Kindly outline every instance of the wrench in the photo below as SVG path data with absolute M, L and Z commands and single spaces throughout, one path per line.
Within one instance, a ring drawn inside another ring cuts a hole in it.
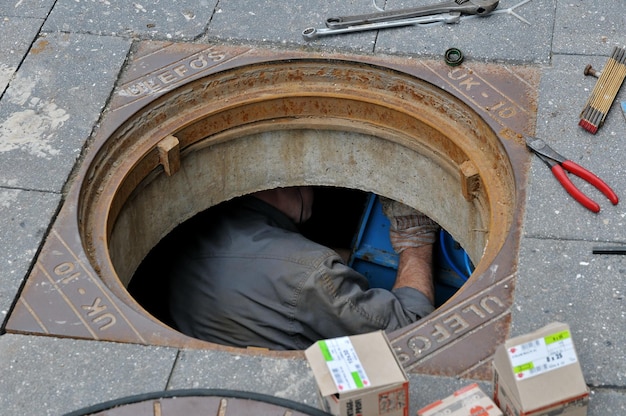
M 442 3 L 424 6 L 387 11 L 361 15 L 332 17 L 326 19 L 326 26 L 333 29 L 344 28 L 372 23 L 399 20 L 444 13 L 452 13 L 456 12 L 464 14 L 484 16 L 495 10 L 500 0 L 449 0 Z
M 309 41 L 316 39 L 320 37 L 338 34 L 364 31 L 381 29 L 404 26 L 441 22 L 450 24 L 460 22 L 461 13 L 444 13 L 433 15 L 416 17 L 412 18 L 363 24 L 353 26 L 336 28 L 322 28 L 318 29 L 313 27 L 306 28 L 302 33 L 304 40 Z

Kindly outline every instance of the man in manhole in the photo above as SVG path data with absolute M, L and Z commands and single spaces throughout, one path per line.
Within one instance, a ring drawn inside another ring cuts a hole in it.
M 184 226 L 193 232 L 175 241 L 174 252 L 167 257 L 174 260 L 168 265 L 171 320 L 176 328 L 189 336 L 225 345 L 277 349 L 305 349 L 317 340 L 380 330 L 395 330 L 418 320 L 434 310 L 434 292 L 432 274 L 432 248 L 439 226 L 423 214 L 399 202 L 383 199 L 383 209 L 390 222 L 390 237 L 393 248 L 399 255 L 398 272 L 392 290 L 370 288 L 366 277 L 347 266 L 336 251 L 307 239 L 298 230 L 297 226 L 311 217 L 313 206 L 313 189 L 309 187 L 290 187 L 263 191 L 228 202 L 199 215 Z

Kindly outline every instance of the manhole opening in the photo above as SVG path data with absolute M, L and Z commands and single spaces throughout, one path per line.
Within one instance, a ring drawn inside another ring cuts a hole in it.
M 312 217 L 307 221 L 299 226 L 299 230 L 309 239 L 340 251 L 343 258 L 348 262 L 355 236 L 359 229 L 361 218 L 367 202 L 368 194 L 363 191 L 331 187 L 316 187 L 314 191 L 315 197 Z M 169 297 L 169 285 L 176 282 L 170 283 L 167 276 L 164 272 L 170 262 L 169 255 L 176 246 L 193 235 L 196 229 L 190 224 L 199 214 L 179 226 L 165 237 L 155 246 L 141 263 L 128 285 L 129 292 L 142 307 L 159 320 L 171 326 L 175 326 L 171 320 L 168 309 Z M 203 215 L 211 215 L 211 208 L 208 209 Z M 218 204 L 217 209 L 223 204 Z
M 367 255 L 377 249 L 390 256 L 387 227 L 382 228 L 380 224 L 368 225 L 367 221 L 371 216 L 380 214 L 367 212 L 375 195 L 359 190 L 331 187 L 314 187 L 315 198 L 312 217 L 307 221 L 299 226 L 300 232 L 309 239 L 325 246 L 335 249 L 348 264 L 365 274 L 372 287 L 388 288 L 393 285 L 395 268 L 387 259 L 376 258 L 368 259 Z M 201 215 L 211 215 L 212 207 L 206 212 L 199 214 L 179 226 L 165 237 L 155 246 L 141 263 L 129 283 L 128 290 L 136 301 L 153 316 L 168 325 L 175 327 L 169 312 L 169 298 L 170 284 L 177 284 L 169 280 L 170 272 L 166 273 L 171 263 L 171 255 L 182 242 L 193 237 L 197 230 L 192 221 Z M 472 267 L 465 250 L 443 230 L 440 234 L 434 248 L 433 259 L 433 271 L 436 288 L 436 307 L 441 306 L 463 285 L 471 273 Z M 357 252 L 359 245 L 358 236 L 365 232 L 369 234 L 368 245 Z
M 511 164 L 496 134 L 467 104 L 426 82 L 393 70 L 354 62 L 305 60 L 283 61 L 238 67 L 195 80 L 156 99 L 115 131 L 93 159 L 82 187 L 78 210 L 81 238 L 90 262 L 112 292 L 137 312 L 146 314 L 144 309 L 126 290 L 140 265 L 155 246 L 177 226 L 202 211 L 230 199 L 264 189 L 304 185 L 350 189 L 387 196 L 417 208 L 439 222 L 467 252 L 475 266 L 474 278 L 487 270 L 508 237 L 516 204 L 515 181 Z

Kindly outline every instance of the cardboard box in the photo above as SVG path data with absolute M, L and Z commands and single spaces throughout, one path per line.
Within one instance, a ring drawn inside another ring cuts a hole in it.
M 417 416 L 503 416 L 503 414 L 490 397 L 485 394 L 476 383 L 475 383 L 457 391 L 452 395 L 444 399 L 433 403 L 417 411 Z
M 305 353 L 317 383 L 320 402 L 325 411 L 338 416 L 408 416 L 409 404 L 408 379 L 391 346 L 384 332 L 378 331 L 365 334 L 319 341 L 307 349 Z
M 532 333 L 510 339 L 497 348 L 494 358 L 494 401 L 507 416 L 552 416 L 556 415 L 579 416 L 587 415 L 589 392 L 584 380 L 579 362 L 568 325 L 561 323 L 552 323 Z

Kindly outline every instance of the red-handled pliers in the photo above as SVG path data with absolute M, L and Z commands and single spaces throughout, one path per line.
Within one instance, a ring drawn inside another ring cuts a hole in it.
M 576 163 L 567 159 L 552 149 L 541 139 L 530 137 L 525 137 L 527 147 L 532 150 L 535 154 L 549 166 L 553 174 L 569 194 L 582 205 L 594 213 L 600 212 L 600 205 L 594 201 L 580 191 L 572 182 L 566 174 L 565 170 L 585 180 L 595 187 L 607 197 L 614 206 L 620 201 L 615 193 L 604 181 L 594 174 Z

